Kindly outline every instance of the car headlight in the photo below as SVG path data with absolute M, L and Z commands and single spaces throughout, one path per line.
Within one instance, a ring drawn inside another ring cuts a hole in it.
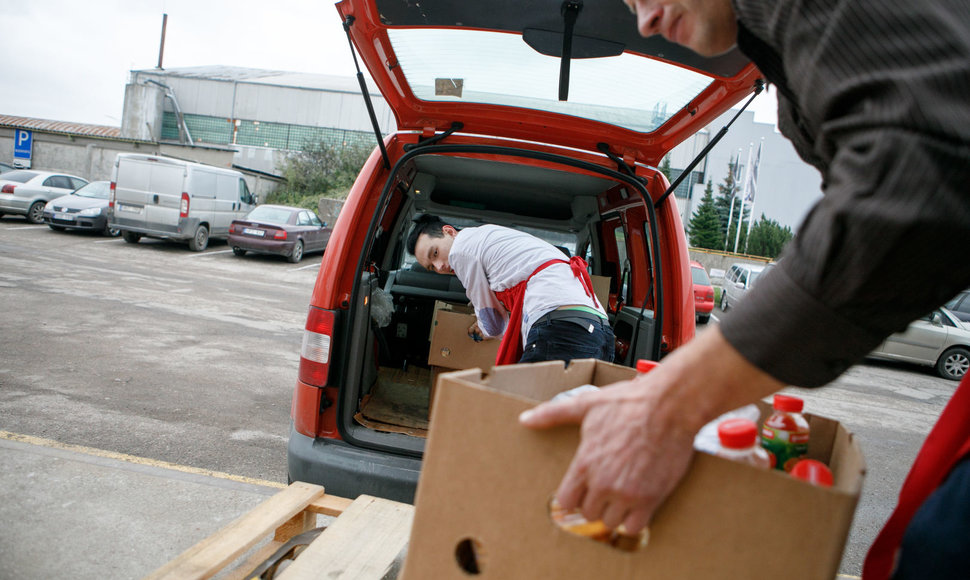
M 85 209 L 80 211 L 78 215 L 80 216 L 89 217 L 97 216 L 101 214 L 104 209 L 100 207 L 91 208 Z

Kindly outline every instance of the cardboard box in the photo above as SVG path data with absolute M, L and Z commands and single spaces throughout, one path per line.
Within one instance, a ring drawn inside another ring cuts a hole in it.
M 469 307 L 462 305 L 456 305 L 439 301 L 436 305 L 432 326 L 431 344 L 428 361 L 429 365 L 451 369 L 461 369 L 480 368 L 487 371 L 494 365 L 500 342 L 499 338 L 477 342 L 467 335 L 468 328 L 476 321 Z
M 487 377 L 475 370 L 441 374 L 415 503 L 416 511 L 403 576 L 405 580 L 468 578 L 462 563 L 474 545 L 478 579 L 548 578 L 727 579 L 771 578 L 832 580 L 836 575 L 866 470 L 860 449 L 850 433 L 835 421 L 808 415 L 812 429 L 809 456 L 828 463 L 836 476 L 833 488 L 820 488 L 794 479 L 779 471 L 761 469 L 696 452 L 686 478 L 653 518 L 646 547 L 632 553 L 565 532 L 550 520 L 548 505 L 580 441 L 576 426 L 535 432 L 518 426 L 519 413 L 563 390 L 587 383 L 604 385 L 633 376 L 631 369 L 591 360 L 579 360 L 565 368 L 561 361 L 497 367 Z

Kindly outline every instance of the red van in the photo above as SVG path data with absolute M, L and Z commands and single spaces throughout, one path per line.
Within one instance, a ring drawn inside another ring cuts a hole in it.
M 344 0 L 335 5 L 356 51 L 395 114 L 398 131 L 384 137 L 364 166 L 336 221 L 311 298 L 294 396 L 288 455 L 289 479 L 323 484 L 330 493 L 350 497 L 363 493 L 409 502 L 413 499 L 427 432 L 430 386 L 434 371 L 428 364 L 432 322 L 437 305 L 468 303 L 458 279 L 423 271 L 404 249 L 414 216 L 431 212 L 460 227 L 491 223 L 527 230 L 588 261 L 591 274 L 606 282 L 609 314 L 615 330 L 617 363 L 631 365 L 639 358 L 657 359 L 693 338 L 695 313 L 686 237 L 668 181 L 656 167 L 667 152 L 753 91 L 760 81 L 758 71 L 737 50 L 715 58 L 702 58 L 659 37 L 640 38 L 634 17 L 620 0 L 512 2 Z

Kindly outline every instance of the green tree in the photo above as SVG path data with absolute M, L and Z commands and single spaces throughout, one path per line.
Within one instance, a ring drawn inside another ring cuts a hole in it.
M 709 179 L 701 201 L 689 223 L 689 238 L 691 247 L 718 250 L 722 250 L 724 246 L 724 237 L 713 194 L 713 183 Z
M 791 228 L 787 226 L 783 227 L 774 220 L 769 220 L 762 214 L 758 222 L 752 225 L 749 239 L 747 240 L 746 253 L 753 255 L 771 258 L 778 258 L 785 246 L 794 236 Z
M 316 209 L 321 198 L 344 199 L 372 149 L 365 146 L 335 146 L 328 143 L 319 142 L 307 145 L 304 150 L 292 153 L 282 161 L 279 168 L 285 183 L 267 198 L 267 202 L 284 204 Z

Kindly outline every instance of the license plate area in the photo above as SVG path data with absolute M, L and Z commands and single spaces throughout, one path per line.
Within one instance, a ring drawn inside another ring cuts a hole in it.
M 124 204 L 119 203 L 117 207 L 118 207 L 118 211 L 123 212 L 130 213 L 141 214 L 144 208 L 140 206 L 135 206 Z
M 247 235 L 259 237 L 264 237 L 266 232 L 263 230 L 251 228 L 244 228 L 243 233 Z

